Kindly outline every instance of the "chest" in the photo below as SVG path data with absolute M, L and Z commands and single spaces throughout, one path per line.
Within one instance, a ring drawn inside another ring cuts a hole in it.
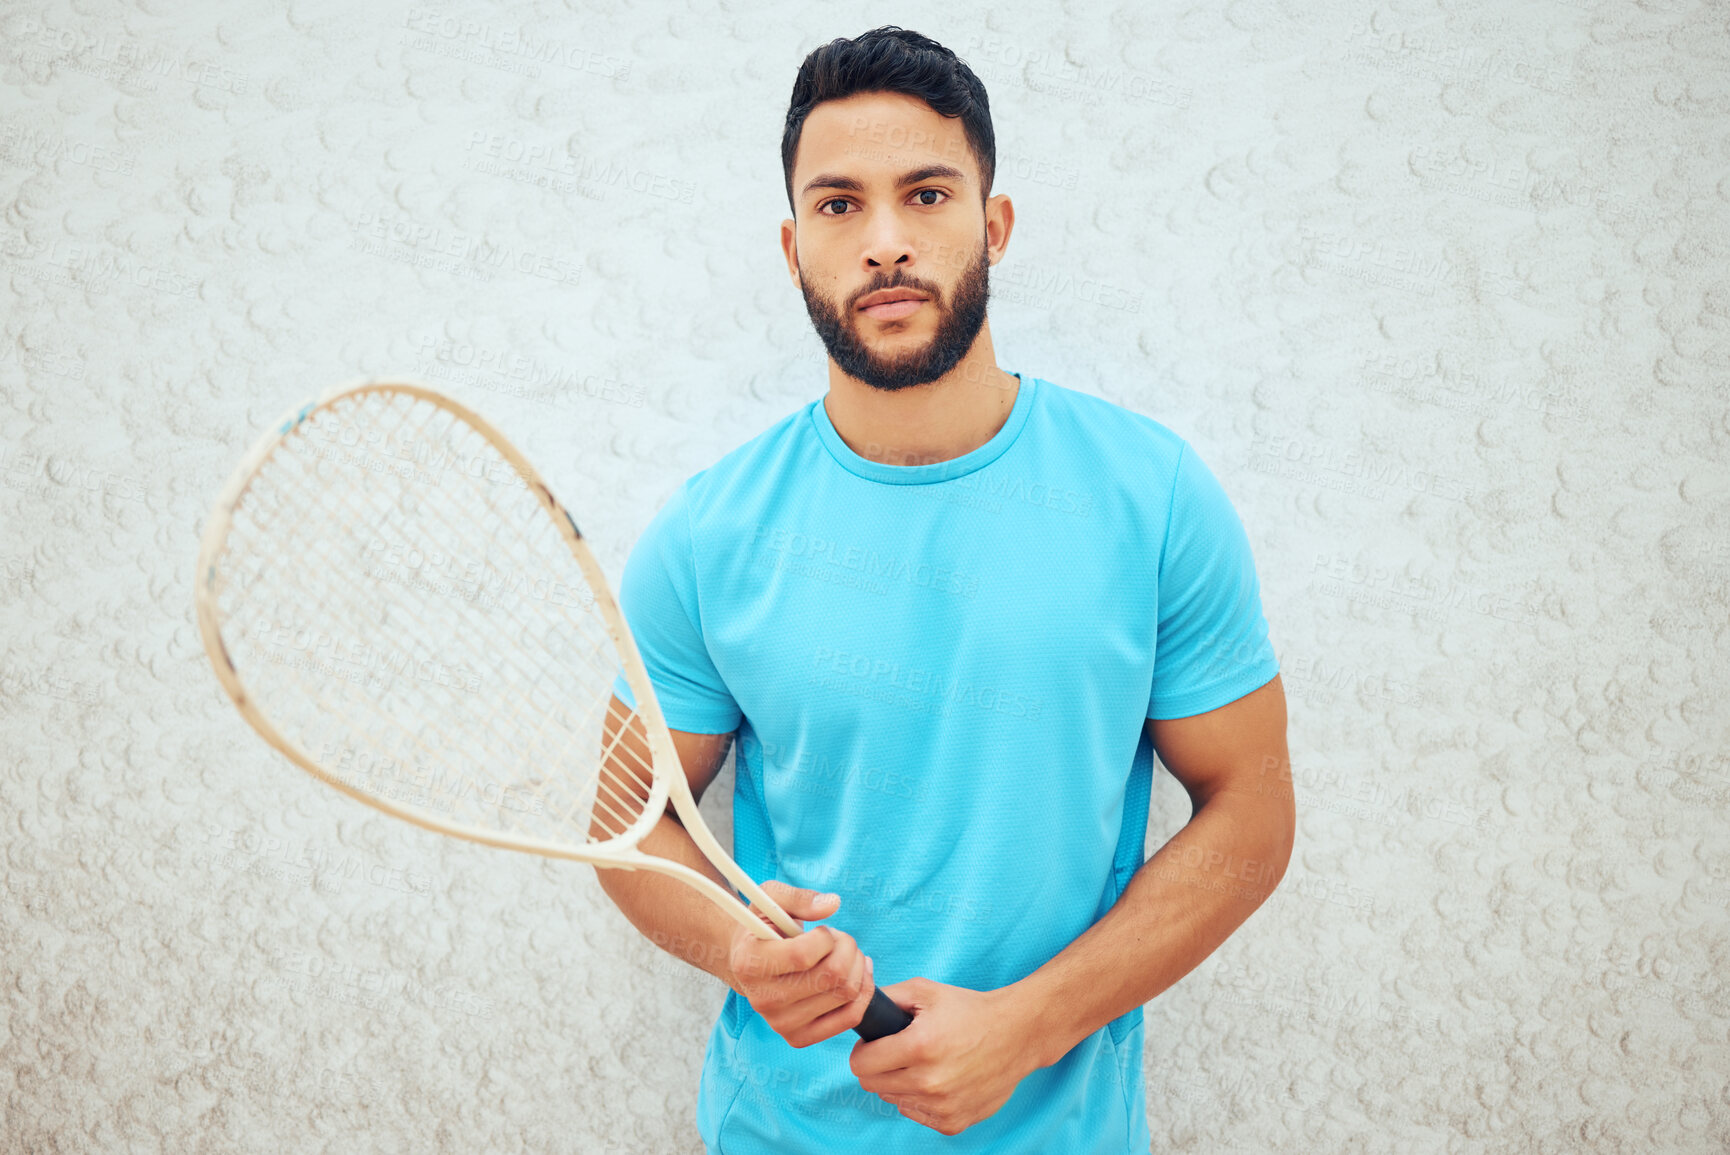
M 827 746 L 903 729 L 1056 726 L 1071 712 L 1116 712 L 1137 725 L 1151 688 L 1156 628 L 1158 541 L 1155 531 L 1064 484 L 1021 485 L 986 474 L 941 485 L 893 487 L 870 503 L 798 500 L 767 509 L 749 527 L 734 527 L 731 548 L 706 550 L 699 587 L 713 592 L 714 611 L 704 611 L 704 637 L 719 671 L 759 735 L 792 748 L 807 748 L 820 731 Z

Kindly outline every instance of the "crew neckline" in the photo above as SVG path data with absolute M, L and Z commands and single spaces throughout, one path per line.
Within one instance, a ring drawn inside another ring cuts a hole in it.
M 1029 415 L 1038 389 L 1039 379 L 1014 372 L 1019 383 L 1016 399 L 1004 423 L 988 441 L 965 454 L 949 460 L 909 466 L 872 461 L 861 456 L 851 449 L 834 428 L 821 396 L 810 404 L 811 421 L 820 439 L 838 464 L 848 471 L 868 480 L 892 484 L 931 484 L 964 476 L 990 464 L 1005 452 L 1017 438 Z

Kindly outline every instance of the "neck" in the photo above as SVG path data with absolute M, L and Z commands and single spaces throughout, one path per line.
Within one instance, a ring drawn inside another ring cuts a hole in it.
M 1003 425 L 1014 406 L 1021 385 L 1017 377 L 997 367 L 987 322 L 968 354 L 948 373 L 933 382 L 892 391 L 879 390 L 845 374 L 830 360 L 830 389 L 823 403 L 831 424 L 849 448 L 866 460 L 900 466 L 929 464 L 958 458 L 988 442 Z

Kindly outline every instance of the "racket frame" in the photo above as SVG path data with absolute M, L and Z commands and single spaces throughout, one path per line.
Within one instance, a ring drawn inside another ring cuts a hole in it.
M 489 422 L 459 402 L 414 381 L 396 375 L 363 378 L 328 387 L 315 401 L 292 409 L 260 436 L 225 484 L 202 534 L 196 573 L 196 617 L 203 644 L 219 682 L 243 717 L 265 740 L 302 769 L 360 802 L 424 829 L 500 848 L 589 863 L 599 868 L 653 871 L 691 886 L 760 939 L 797 936 L 802 929 L 723 849 L 702 818 L 639 652 L 605 577 L 571 516 L 528 460 Z M 252 700 L 222 640 L 216 569 L 237 507 L 266 461 L 307 419 L 341 401 L 377 392 L 409 395 L 450 412 L 486 439 L 516 470 L 550 516 L 590 585 L 598 611 L 623 663 L 625 676 L 637 700 L 635 713 L 643 721 L 652 761 L 649 799 L 638 818 L 621 834 L 600 844 L 574 845 L 434 818 L 358 789 L 329 771 L 297 743 L 285 736 Z M 709 861 L 773 923 L 773 927 L 702 872 L 684 864 L 641 852 L 635 846 L 660 820 L 669 799 L 688 834 Z

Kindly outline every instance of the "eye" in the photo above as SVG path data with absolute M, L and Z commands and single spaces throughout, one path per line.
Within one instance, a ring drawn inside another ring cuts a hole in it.
M 933 188 L 917 190 L 912 196 L 920 207 L 935 207 L 952 198 L 951 194 L 944 190 Z M 830 206 L 837 205 L 849 206 L 851 202 L 844 198 L 831 198 L 817 204 L 816 209 L 819 215 L 839 216 L 846 215 L 855 215 L 845 211 L 829 211 Z

